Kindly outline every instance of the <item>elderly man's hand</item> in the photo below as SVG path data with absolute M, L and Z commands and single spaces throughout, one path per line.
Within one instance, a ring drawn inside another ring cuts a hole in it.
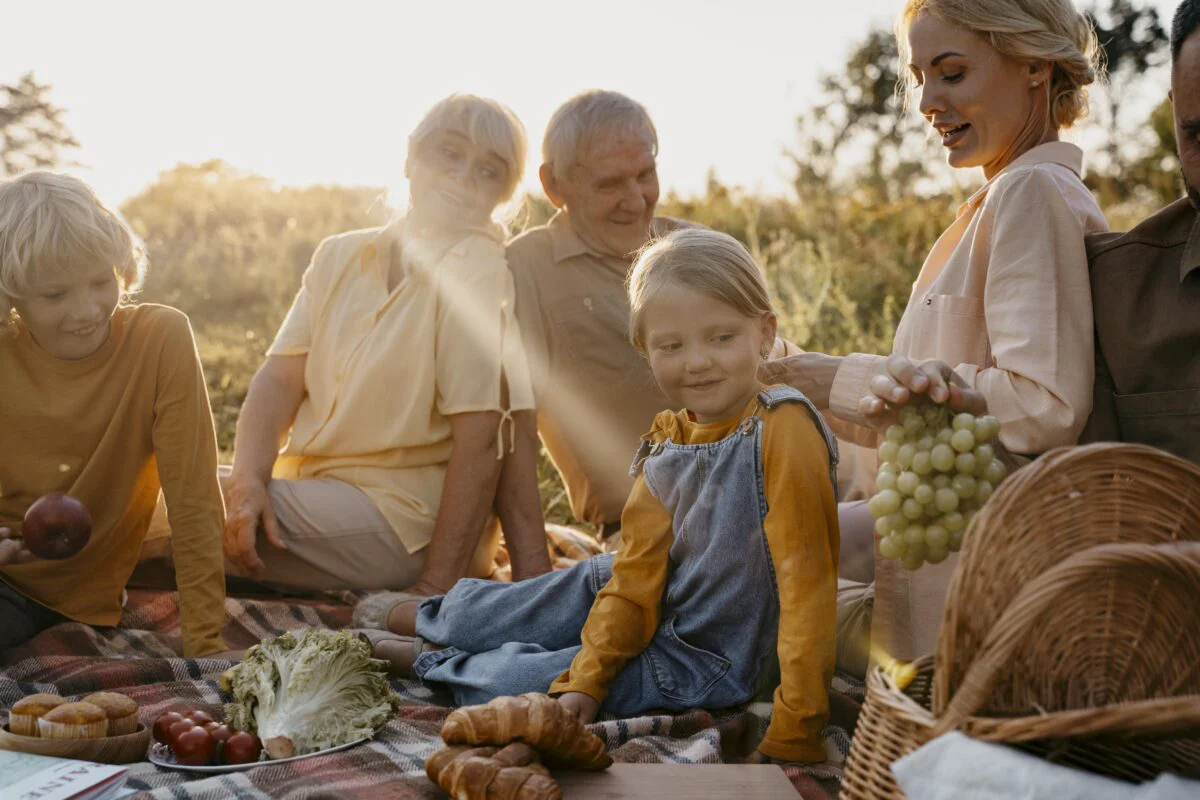
M 800 391 L 819 408 L 827 408 L 829 404 L 829 397 L 834 378 L 841 363 L 841 358 L 814 352 L 803 352 L 798 354 L 763 362 L 759 367 L 758 376 L 761 382 L 768 385 L 783 384 L 792 386 Z
M 11 564 L 20 564 L 27 563 L 37 558 L 25 547 L 23 539 L 17 538 L 8 527 L 0 527 L 0 566 Z
M 872 378 L 869 384 L 871 393 L 863 397 L 859 404 L 859 411 L 873 427 L 883 430 L 896 422 L 899 409 L 916 401 L 919 396 L 924 396 L 936 403 L 946 403 L 953 412 L 980 415 L 987 413 L 987 404 L 982 394 L 971 388 L 947 363 L 937 360 L 915 361 L 899 355 L 891 355 L 885 363 L 884 371 Z
M 227 514 L 223 540 L 223 552 L 243 574 L 252 577 L 261 574 L 265 567 L 256 550 L 257 533 L 260 521 L 270 544 L 280 549 L 287 549 L 278 525 L 265 484 L 253 476 L 235 474 L 230 479 L 227 489 Z

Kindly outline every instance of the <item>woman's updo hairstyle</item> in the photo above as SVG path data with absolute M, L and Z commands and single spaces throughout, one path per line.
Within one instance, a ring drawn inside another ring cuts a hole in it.
M 1088 114 L 1087 86 L 1101 79 L 1103 72 L 1103 54 L 1091 22 L 1076 9 L 1070 0 L 907 0 L 897 27 L 901 74 L 908 72 L 907 32 L 912 23 L 923 13 L 931 14 L 946 23 L 971 31 L 987 40 L 1001 54 L 1021 62 L 1049 62 L 1052 67 L 1050 78 L 1044 85 L 1049 97 L 1049 123 L 1056 129 L 1068 128 Z

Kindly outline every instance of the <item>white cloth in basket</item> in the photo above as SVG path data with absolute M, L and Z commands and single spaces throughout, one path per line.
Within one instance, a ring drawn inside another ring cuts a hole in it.
M 937 738 L 893 764 L 892 771 L 909 800 L 1195 800 L 1200 797 L 1200 783 L 1165 774 L 1152 783 L 1137 786 L 1046 762 L 1039 758 L 1005 746 L 974 740 L 956 731 Z

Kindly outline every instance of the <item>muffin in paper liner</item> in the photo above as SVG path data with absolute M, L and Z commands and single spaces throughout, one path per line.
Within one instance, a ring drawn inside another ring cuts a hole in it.
M 96 705 L 84 702 L 63 704 L 51 710 L 41 717 L 38 722 L 40 737 L 48 739 L 91 739 L 104 738 L 107 733 L 108 719 L 104 711 Z
M 118 736 L 136 732 L 139 722 L 137 714 L 138 706 L 134 700 L 123 694 L 111 692 L 98 692 L 84 698 L 83 702 L 97 706 L 104 712 L 107 720 L 106 736 Z
M 27 696 L 13 704 L 9 711 L 9 729 L 12 734 L 34 737 L 39 737 L 39 719 L 50 710 L 67 703 L 66 699 L 57 695 L 41 693 Z

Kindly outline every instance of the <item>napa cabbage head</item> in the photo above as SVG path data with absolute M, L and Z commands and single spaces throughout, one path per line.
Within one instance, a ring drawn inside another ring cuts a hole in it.
M 400 705 L 399 697 L 388 685 L 385 662 L 371 657 L 371 646 L 349 632 L 309 628 L 299 633 L 288 632 L 249 648 L 243 661 L 226 674 L 233 702 L 225 706 L 226 720 L 236 728 L 257 733 L 270 759 L 310 753 L 370 737 L 393 717 Z

